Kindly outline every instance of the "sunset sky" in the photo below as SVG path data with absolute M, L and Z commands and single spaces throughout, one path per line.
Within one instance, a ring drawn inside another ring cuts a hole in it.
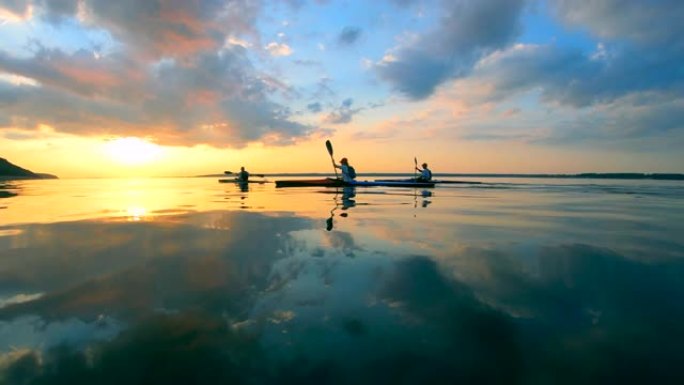
M 247 168 L 253 172 L 333 172 L 324 142 L 331 139 L 337 159 L 347 156 L 358 172 L 413 172 L 414 157 L 429 163 L 434 172 L 485 173 L 684 172 L 684 1 L 678 0 L 228 0 L 0 0 L 0 156 L 26 168 L 65 177 L 198 175 Z

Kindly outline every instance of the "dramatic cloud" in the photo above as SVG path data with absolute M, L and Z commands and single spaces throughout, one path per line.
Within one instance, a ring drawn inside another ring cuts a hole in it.
M 254 25 L 262 3 L 256 0 L 206 0 L 195 2 L 171 0 L 138 1 L 70 0 L 51 1 L 37 0 L 30 3 L 36 17 L 55 23 L 71 18 L 78 23 L 68 28 L 96 29 L 108 32 L 116 41 L 115 45 L 96 53 L 83 47 L 72 52 L 62 48 L 48 48 L 38 39 L 30 56 L 0 49 L 0 73 L 4 79 L 21 78 L 29 82 L 0 82 L 0 109 L 3 125 L 31 129 L 45 124 L 63 132 L 85 134 L 148 135 L 151 131 L 160 143 L 190 145 L 200 143 L 237 146 L 256 140 L 282 144 L 312 132 L 312 127 L 291 120 L 290 109 L 273 101 L 279 93 L 292 97 L 293 93 L 283 82 L 254 68 L 244 46 L 225 44 L 235 36 L 251 36 L 258 41 Z M 274 55 L 289 55 L 293 52 L 286 44 L 271 43 L 266 49 Z M 3 5 L 12 12 L 28 14 L 30 7 L 18 2 Z
M 431 95 L 437 86 L 449 78 L 464 76 L 469 72 L 475 62 L 485 54 L 504 47 L 514 39 L 520 31 L 520 14 L 523 8 L 525 0 L 491 0 L 473 1 L 460 0 L 443 2 L 444 15 L 436 29 L 395 49 L 378 64 L 376 68 L 381 78 L 392 84 L 394 88 L 414 99 L 422 99 Z
M 253 31 L 253 24 L 259 11 L 259 2 L 250 0 L 206 0 L 191 2 L 172 0 L 158 0 L 141 2 L 134 0 L 127 0 L 114 2 L 106 0 L 85 0 L 85 6 L 90 20 L 96 25 L 105 29 L 140 54 L 153 57 L 168 56 L 177 57 L 218 48 L 222 45 L 226 36 L 231 33 L 243 33 Z
M 72 54 L 67 54 L 60 50 L 41 48 L 30 58 L 16 58 L 0 50 L 0 70 L 34 80 L 45 87 L 83 96 L 94 96 L 106 94 L 110 97 L 121 97 L 130 98 L 145 75 L 145 69 L 138 63 L 130 60 L 124 56 L 116 54 L 103 57 L 97 57 L 90 51 L 80 50 Z
M 226 36 L 230 34 L 249 34 L 256 36 L 254 24 L 262 6 L 260 0 L 203 0 L 190 2 L 175 0 L 153 0 L 141 2 L 134 0 L 109 1 L 105 0 L 35 0 L 4 2 L 0 7 L 19 16 L 26 16 L 31 9 L 37 17 L 55 24 L 70 18 L 76 18 L 87 27 L 105 30 L 132 52 L 142 56 L 155 58 L 167 56 L 179 57 L 218 48 L 222 45 Z
M 0 109 L 17 127 L 32 128 L 41 123 L 50 125 L 60 130 L 88 134 L 108 133 L 123 135 L 144 135 L 151 129 L 162 143 L 207 143 L 239 146 L 245 142 L 269 137 L 271 142 L 286 143 L 290 138 L 308 134 L 311 128 L 289 120 L 291 115 L 288 109 L 269 100 L 269 95 L 280 91 L 253 69 L 242 47 L 234 46 L 213 54 L 204 54 L 182 63 L 171 60 L 161 62 L 151 69 L 117 56 L 98 59 L 81 51 L 71 55 L 56 51 L 43 51 L 29 59 L 16 59 L 0 52 L 0 69 L 32 78 L 44 86 L 38 87 L 5 85 L 0 91 Z
M 664 141 L 679 143 L 683 141 L 682 107 L 684 103 L 684 79 L 681 74 L 684 57 L 684 46 L 677 37 L 684 33 L 684 28 L 678 16 L 684 9 L 682 2 L 665 1 L 645 6 L 643 2 L 630 1 L 622 2 L 608 0 L 603 2 L 563 1 L 555 3 L 553 9 L 558 18 L 573 28 L 587 30 L 598 39 L 595 48 L 589 51 L 581 47 L 555 42 L 544 44 L 516 44 L 491 52 L 479 60 L 468 75 L 455 83 L 454 89 L 458 89 L 459 99 L 471 104 L 488 104 L 493 102 L 502 106 L 524 97 L 534 96 L 555 114 L 543 125 L 549 129 L 542 137 L 530 134 L 532 117 L 529 113 L 509 120 L 509 124 L 497 131 L 484 130 L 468 134 L 466 138 L 489 139 L 527 138 L 531 141 L 538 140 L 545 143 L 592 142 L 601 141 L 607 144 L 617 139 L 633 141 L 639 138 L 660 138 Z M 527 132 L 515 133 L 514 121 L 527 123 Z M 652 24 L 654 19 L 659 21 L 651 28 L 645 26 Z

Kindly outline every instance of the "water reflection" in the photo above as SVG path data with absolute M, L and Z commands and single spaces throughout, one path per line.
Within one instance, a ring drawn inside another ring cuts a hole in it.
M 13 197 L 18 195 L 18 192 L 19 188 L 11 182 L 7 181 L 0 181 L 0 199 Z
M 232 179 L 225 182 L 220 182 L 225 184 L 226 187 L 223 191 L 221 195 L 223 199 L 228 199 L 228 200 L 237 198 L 238 200 L 234 203 L 237 203 L 237 207 L 241 209 L 250 209 L 251 207 L 248 200 L 249 196 L 250 186 L 250 182 L 238 182 Z
M 241 192 L 248 192 L 249 190 L 249 183 L 247 182 L 236 182 L 237 185 Z
M 421 203 L 421 208 L 426 208 L 429 204 L 433 203 L 432 202 L 429 198 L 433 196 L 433 192 L 429 190 L 422 190 L 421 192 L 421 196 L 423 199 Z M 414 207 L 418 206 L 417 205 L 417 199 L 413 202 L 415 202 Z
M 162 216 L 153 221 L 115 221 L 95 220 L 14 226 L 0 241 L 0 378 L 7 384 L 238 383 L 394 384 L 399 383 L 680 383 L 684 378 L 679 369 L 679 344 L 684 338 L 684 281 L 684 258 L 637 261 L 626 258 L 624 249 L 555 240 L 517 248 L 510 242 L 477 243 L 464 236 L 455 240 L 442 233 L 431 241 L 436 251 L 409 247 L 415 224 L 396 220 L 396 215 L 364 217 L 377 207 L 357 203 L 356 191 L 340 191 L 333 197 L 331 214 L 355 212 L 343 221 L 348 231 L 324 231 L 318 217 L 243 211 L 218 211 Z M 413 210 L 410 196 L 403 196 L 393 208 Z
M 334 225 L 333 221 L 334 221 L 335 212 L 339 209 L 343 210 L 345 212 L 340 213 L 340 217 L 347 217 L 348 213 L 345 211 L 357 205 L 355 200 L 356 194 L 356 187 L 347 186 L 342 188 L 336 188 L 334 198 L 333 196 L 334 206 L 330 212 L 330 217 L 326 221 L 326 230 L 329 231 L 333 230 Z M 339 194 L 341 189 L 341 197 L 338 199 Z

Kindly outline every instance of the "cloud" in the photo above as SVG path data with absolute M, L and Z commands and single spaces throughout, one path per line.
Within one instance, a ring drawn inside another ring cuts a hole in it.
M 136 52 L 143 55 L 154 57 L 168 56 L 175 57 L 187 55 L 220 47 L 227 30 L 221 26 L 220 17 L 234 21 L 240 20 L 230 16 L 231 9 L 238 1 L 230 1 L 224 8 L 219 1 L 186 2 L 164 1 L 139 2 L 132 0 L 113 2 L 105 0 L 89 0 L 85 2 L 89 18 L 94 24 L 105 29 Z M 243 21 L 250 19 L 250 8 L 246 7 Z M 233 24 L 225 24 L 237 29 L 244 25 L 244 21 Z
M 97 54 L 86 48 L 70 52 L 57 48 L 45 48 L 39 40 L 32 56 L 22 56 L 0 49 L 0 73 L 16 78 L 20 77 L 38 85 L 34 90 L 18 83 L 13 86 L 0 85 L 0 111 L 4 117 L 2 125 L 20 128 L 34 128 L 42 124 L 49 125 L 62 132 L 83 134 L 148 135 L 153 132 L 159 143 L 183 145 L 206 144 L 240 146 L 250 141 L 261 141 L 277 144 L 290 143 L 294 138 L 309 135 L 314 128 L 294 121 L 290 109 L 273 101 L 280 93 L 287 99 L 299 97 L 286 83 L 255 69 L 247 55 L 248 41 L 243 37 L 259 40 L 254 24 L 262 2 L 249 0 L 209 0 L 197 2 L 167 1 L 132 1 L 75 0 L 41 1 L 31 3 L 36 10 L 34 16 L 56 23 L 71 16 L 75 28 L 105 30 L 117 41 Z M 266 47 L 274 55 L 289 55 L 293 51 L 285 44 L 272 43 Z M 226 44 L 239 38 L 243 45 Z
M 30 10 L 30 3 L 25 0 L 4 0 L 0 6 L 0 11 L 4 10 L 10 14 L 19 17 L 25 17 L 29 14 Z M 2 15 L 2 12 L 0 12 L 0 15 Z
M 340 46 L 349 46 L 354 44 L 360 38 L 361 34 L 361 29 L 356 27 L 345 27 L 338 36 L 337 41 Z
M 363 110 L 363 108 L 359 108 L 353 109 L 351 107 L 353 103 L 353 99 L 349 98 L 343 101 L 340 106 L 326 116 L 324 120 L 326 123 L 335 124 L 343 124 L 348 123 L 352 121 L 354 115 Z
M 78 8 L 79 0 L 36 0 L 34 4 L 43 8 L 43 17 L 48 21 L 52 23 L 58 23 L 69 17 L 77 14 Z
M 316 99 L 321 99 L 330 97 L 334 97 L 336 94 L 332 87 L 332 79 L 327 77 L 323 77 L 318 80 L 316 84 L 316 88 L 313 94 Z
M 32 80 L 50 88 L 84 96 L 93 96 L 105 93 L 111 96 L 122 96 L 129 97 L 133 95 L 123 93 L 136 87 L 135 83 L 140 81 L 144 75 L 145 69 L 138 63 L 128 59 L 121 55 L 115 54 L 99 58 L 94 55 L 91 51 L 79 50 L 72 54 L 67 54 L 60 50 L 40 47 L 32 58 L 16 58 L 4 51 L 0 51 L 0 70 Z
M 116 54 L 98 59 L 82 50 L 70 55 L 57 50 L 41 50 L 32 58 L 18 59 L 0 51 L 0 69 L 32 79 L 40 83 L 42 87 L 3 85 L 0 89 L 0 111 L 18 127 L 31 128 L 46 123 L 59 131 L 86 134 L 148 135 L 151 131 L 161 143 L 188 145 L 200 143 L 219 145 L 241 146 L 249 141 L 266 140 L 275 143 L 287 143 L 294 138 L 310 134 L 314 128 L 290 120 L 292 115 L 289 109 L 270 100 L 271 94 L 287 91 L 255 70 L 246 56 L 246 50 L 239 46 L 232 46 L 215 53 L 205 53 L 184 61 L 164 60 L 150 67 Z
M 656 2 L 646 2 L 639 0 L 604 0 L 600 1 L 586 0 L 558 0 L 552 4 L 558 17 L 567 24 L 575 27 L 586 28 L 601 38 L 610 39 L 628 39 L 633 42 L 648 45 L 656 44 L 660 45 L 667 44 L 682 49 L 684 45 L 681 38 L 684 33 L 684 25 L 681 21 L 684 13 L 684 2 L 677 0 L 660 0 Z
M 547 44 L 519 44 L 498 50 L 482 58 L 467 79 L 460 80 L 461 97 L 469 103 L 509 103 L 518 98 L 532 95 L 553 111 L 555 117 L 546 123 L 548 129 L 542 137 L 526 137 L 533 142 L 560 144 L 599 143 L 610 146 L 619 144 L 634 149 L 652 147 L 655 143 L 665 149 L 684 141 L 684 126 L 681 122 L 684 103 L 684 79 L 681 75 L 681 64 L 684 60 L 684 45 L 679 37 L 684 33 L 684 29 L 679 16 L 684 10 L 684 4 L 677 1 L 664 1 L 645 4 L 638 1 L 617 1 L 607 0 L 599 2 L 577 0 L 556 2 L 552 8 L 558 18 L 568 26 L 589 32 L 597 42 L 594 50 L 590 51 L 554 42 Z M 476 132 L 471 138 L 506 138 L 510 136 L 508 132 Z M 471 91 L 479 88 L 479 94 Z
M 481 62 L 473 76 L 491 84 L 495 90 L 492 96 L 497 98 L 536 87 L 542 88 L 544 99 L 578 107 L 612 100 L 633 92 L 657 90 L 679 92 L 684 82 L 678 75 L 679 67 L 678 60 L 684 60 L 684 53 L 671 55 L 662 51 L 652 52 L 646 55 L 641 51 L 636 51 L 630 48 L 609 51 L 601 56 L 583 53 L 577 49 L 560 47 L 552 45 L 536 46 L 532 45 L 526 46 L 519 45 L 493 55 Z
M 292 54 L 292 50 L 288 45 L 283 43 L 272 42 L 270 43 L 269 43 L 264 47 L 266 51 L 267 51 L 273 56 L 289 56 Z
M 243 34 L 257 36 L 254 25 L 257 16 L 261 10 L 261 2 L 250 0 L 206 0 L 193 2 L 152 0 L 148 1 L 123 0 L 114 2 L 106 0 L 34 0 L 31 5 L 37 16 L 51 23 L 57 23 L 68 18 L 77 19 L 85 27 L 105 30 L 121 43 L 128 52 L 132 52 L 141 57 L 152 58 L 171 57 L 178 58 L 220 48 L 223 44 L 226 36 Z M 26 2 L 14 2 L 4 6 L 17 13 L 28 10 Z
M 317 113 L 321 111 L 322 111 L 322 107 L 321 103 L 317 102 L 313 103 L 311 103 L 307 105 L 307 110 L 311 111 L 309 112 Z
M 397 90 L 413 99 L 423 99 L 431 95 L 439 85 L 449 78 L 466 76 L 479 58 L 486 54 L 509 44 L 520 32 L 520 16 L 525 0 L 493 0 L 471 1 L 460 0 L 443 3 L 443 16 L 439 24 L 435 29 L 408 42 L 390 51 L 382 61 L 376 65 L 376 70 L 380 78 L 388 82 Z
M 617 144 L 623 146 L 627 143 L 631 149 L 645 149 L 652 150 L 654 143 L 662 150 L 673 149 L 677 150 L 684 142 L 684 97 L 658 92 L 644 92 L 631 94 L 604 104 L 599 105 L 578 115 L 576 119 L 559 124 L 556 130 L 550 135 L 538 142 L 555 144 L 590 143 L 602 142 L 609 146 Z

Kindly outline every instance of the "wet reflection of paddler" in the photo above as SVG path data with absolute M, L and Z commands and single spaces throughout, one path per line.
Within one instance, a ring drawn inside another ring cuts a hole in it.
M 355 207 L 356 203 L 354 199 L 356 195 L 356 191 L 355 187 L 351 186 L 346 186 L 342 188 L 342 196 L 341 200 L 342 204 L 342 210 L 347 210 L 348 208 Z M 330 212 L 330 217 L 326 221 L 326 230 L 330 232 L 333 228 L 333 221 L 334 213 L 339 207 L 339 202 L 337 197 L 340 189 L 336 189 L 334 198 L 335 205 Z M 345 211 L 339 215 L 346 218 L 348 215 Z
M 349 208 L 353 207 L 357 204 L 356 203 L 354 199 L 356 195 L 355 188 L 356 187 L 350 186 L 345 186 L 347 187 L 343 187 L 342 202 L 342 209 L 345 210 Z
M 430 204 L 433 202 L 427 198 L 432 197 L 433 194 L 432 191 L 426 190 L 422 190 L 421 195 L 423 198 L 423 200 L 421 204 L 422 207 L 425 208 Z

